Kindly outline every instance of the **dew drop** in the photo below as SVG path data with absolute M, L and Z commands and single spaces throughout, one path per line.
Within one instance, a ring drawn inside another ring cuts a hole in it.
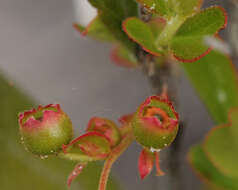
M 160 152 L 162 150 L 160 149 L 156 149 L 152 147 L 150 149 L 151 152 Z

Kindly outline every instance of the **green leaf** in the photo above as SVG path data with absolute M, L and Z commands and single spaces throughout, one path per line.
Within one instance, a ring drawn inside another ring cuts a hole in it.
M 209 160 L 200 145 L 195 145 L 197 146 L 192 147 L 189 153 L 188 158 L 189 156 L 189 161 L 199 176 L 204 179 L 204 181 L 213 187 L 217 187 L 214 189 L 229 190 L 237 190 L 238 188 L 238 179 L 236 178 L 229 177 L 225 175 L 215 168 L 214 166 Z
M 75 23 L 74 26 L 76 30 L 77 30 L 83 35 L 91 37 L 94 39 L 102 41 L 112 42 L 116 40 L 115 39 L 111 33 L 104 24 L 101 20 L 100 15 L 99 13 L 90 23 L 89 23 L 87 27 L 84 27 L 79 24 Z
M 238 179 L 238 162 L 237 164 L 238 156 L 238 109 L 231 111 L 229 116 L 230 123 L 226 124 L 227 125 L 220 126 L 211 130 L 206 139 L 204 143 L 204 149 L 209 158 L 219 170 L 223 173 L 228 176 L 234 177 Z
M 94 7 L 98 9 L 101 15 L 101 17 L 100 17 L 102 21 L 115 38 L 123 43 L 123 45 L 130 49 L 134 49 L 134 43 L 128 39 L 128 38 L 121 28 L 122 24 L 122 21 L 129 17 L 133 16 L 137 16 L 137 3 L 133 0 L 119 0 L 115 1 L 109 0 L 89 0 L 89 1 Z
M 161 51 L 158 50 L 154 43 L 156 39 L 156 38 L 149 25 L 148 25 L 139 19 L 134 17 L 133 17 L 126 19 L 123 23 L 123 29 L 131 39 L 141 45 L 144 50 L 156 56 L 159 56 L 161 52 Z
M 160 17 L 155 17 L 157 18 L 152 18 L 147 24 L 149 25 L 152 32 L 153 32 L 154 36 L 158 36 L 162 31 L 166 25 L 166 20 Z
M 224 123 L 228 122 L 227 114 L 231 108 L 238 106 L 238 91 L 237 74 L 232 64 L 230 58 L 220 53 L 215 51 L 211 51 L 211 53 L 194 63 L 189 64 L 187 63 L 182 63 L 183 67 L 195 88 L 203 101 L 207 107 L 212 116 L 217 123 Z
M 176 12 L 182 16 L 187 17 L 185 16 L 189 16 L 199 11 L 201 6 L 203 2 L 203 0 L 174 0 L 174 5 Z
M 168 16 L 172 14 L 171 5 L 170 7 L 171 3 L 171 0 L 166 0 L 168 1 L 162 0 L 136 0 L 151 11 L 156 13 L 162 16 Z
M 22 94 L 19 89 L 12 86 L 11 81 L 8 81 L 0 75 L 0 105 L 1 109 L 0 114 L 0 142 L 1 146 L 0 157 L 0 179 L 1 189 L 8 190 L 22 189 L 27 190 L 65 190 L 68 175 L 73 169 L 75 163 L 52 157 L 45 160 L 43 160 L 27 152 L 24 147 L 20 142 L 19 128 L 17 121 L 17 114 L 24 110 L 28 110 L 33 107 L 33 101 L 28 97 Z M 77 190 L 81 188 L 87 190 L 93 190 L 97 189 L 99 177 L 100 177 L 101 166 L 97 164 L 93 164 L 88 167 L 85 170 L 79 177 L 78 183 L 73 183 L 71 190 Z M 109 189 L 117 190 L 119 189 L 114 180 L 109 180 Z
M 136 0 L 148 9 L 149 11 L 154 12 L 169 19 L 169 18 L 178 14 L 185 17 L 191 15 L 195 12 L 199 11 L 201 5 L 203 1 L 203 0 L 160 0 Z
M 218 31 L 226 26 L 227 20 L 227 16 L 223 8 L 219 7 L 211 7 L 202 11 L 187 19 L 180 27 L 170 43 L 170 47 L 174 55 L 179 61 L 188 62 L 193 62 L 199 59 L 209 53 L 209 48 L 204 42 L 204 37 L 211 35 L 215 35 Z
M 134 68 L 139 66 L 138 63 L 137 59 L 134 54 L 134 52 L 132 52 L 126 48 L 121 45 L 118 45 L 114 47 L 111 52 L 111 60 L 116 64 L 123 67 L 130 68 Z

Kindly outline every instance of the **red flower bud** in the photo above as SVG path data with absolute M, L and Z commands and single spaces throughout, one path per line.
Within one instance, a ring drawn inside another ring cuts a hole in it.
M 170 101 L 166 98 L 158 96 L 153 96 L 146 99 L 145 102 L 140 105 L 133 119 L 132 124 L 135 137 L 137 142 L 143 146 L 151 150 L 152 152 L 163 148 L 167 146 L 172 143 L 176 136 L 178 131 L 178 115 L 175 111 Z
M 67 145 L 63 145 L 62 148 L 65 154 L 65 157 L 79 161 L 84 161 L 101 160 L 105 159 L 111 151 L 110 144 L 109 140 L 103 135 L 97 132 L 89 132 L 77 138 L 72 141 Z
M 46 155 L 56 153 L 61 149 L 62 145 L 69 143 L 72 138 L 73 133 L 72 124 L 70 119 L 61 109 L 59 104 L 54 105 L 50 104 L 44 107 L 40 106 L 36 109 L 32 109 L 32 110 L 21 113 L 20 112 L 18 120 L 20 127 L 20 132 L 22 136 L 22 140 L 27 149 L 31 152 L 38 155 Z
M 89 122 L 88 124 L 87 131 L 94 131 L 104 135 L 109 141 L 112 148 L 113 147 L 120 143 L 121 137 L 119 130 L 114 122 L 110 120 L 102 118 L 97 117 L 93 117 Z

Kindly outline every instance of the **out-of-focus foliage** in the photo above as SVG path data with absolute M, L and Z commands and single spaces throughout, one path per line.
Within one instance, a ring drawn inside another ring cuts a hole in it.
M 238 189 L 238 185 L 237 181 L 238 179 L 230 177 L 219 171 L 208 158 L 204 152 L 203 148 L 199 145 L 192 147 L 189 153 L 188 158 L 192 166 L 195 170 L 196 173 L 200 176 L 203 181 L 209 185 L 212 189 L 227 190 L 236 190 Z
M 229 57 L 218 52 L 213 51 L 201 59 L 194 63 L 184 63 L 183 67 L 196 90 L 207 107 L 212 116 L 218 124 L 225 123 L 228 121 L 227 113 L 228 113 L 230 109 L 238 106 L 238 92 L 237 73 Z
M 17 122 L 17 115 L 20 111 L 30 109 L 34 105 L 33 101 L 22 93 L 1 75 L 0 78 L 0 108 L 1 106 L 0 115 L 0 142 L 1 146 L 0 157 L 0 179 L 1 189 L 8 190 L 22 189 L 25 190 L 65 190 L 67 177 L 74 167 L 75 163 L 52 157 L 47 158 L 49 159 L 42 160 L 24 150 L 20 140 L 19 130 Z M 78 178 L 78 183 L 74 183 L 71 188 L 77 190 L 81 188 L 87 190 L 95 190 L 97 187 L 101 169 L 101 166 L 93 163 L 88 166 L 87 167 Z M 108 189 L 117 190 L 120 189 L 114 180 L 109 180 Z

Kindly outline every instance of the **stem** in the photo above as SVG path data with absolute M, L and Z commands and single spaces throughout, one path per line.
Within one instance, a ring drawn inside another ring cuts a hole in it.
M 112 165 L 122 153 L 126 150 L 133 140 L 134 138 L 132 131 L 130 131 L 122 140 L 120 144 L 113 149 L 111 153 L 107 159 L 104 164 L 104 167 L 102 171 L 100 179 L 99 184 L 98 190 L 106 190 L 107 183 L 109 175 Z
M 157 38 L 156 42 L 155 42 L 157 46 L 162 47 L 167 46 L 169 42 L 173 37 L 177 31 L 180 26 L 181 26 L 184 21 L 184 18 L 181 17 L 177 15 L 177 16 L 171 18 L 167 23 L 167 24 L 161 33 Z

